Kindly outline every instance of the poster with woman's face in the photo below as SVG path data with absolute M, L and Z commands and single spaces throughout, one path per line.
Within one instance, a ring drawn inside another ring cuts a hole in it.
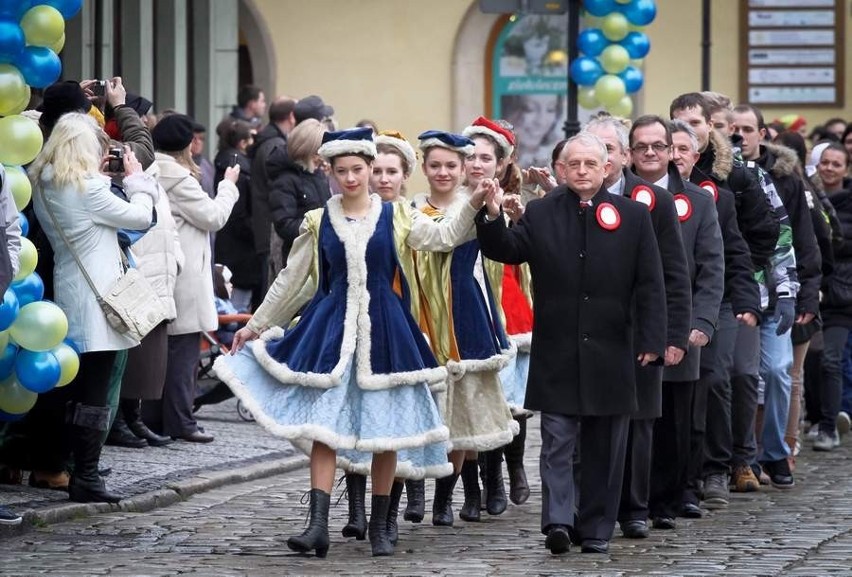
M 567 15 L 543 15 L 527 14 L 513 17 L 499 34 L 492 56 L 492 98 L 491 107 L 493 117 L 505 119 L 513 125 L 517 140 L 518 163 L 524 168 L 531 166 L 550 166 L 552 148 L 565 136 L 563 127 L 567 114 L 566 95 L 568 87 L 567 30 L 568 22 Z

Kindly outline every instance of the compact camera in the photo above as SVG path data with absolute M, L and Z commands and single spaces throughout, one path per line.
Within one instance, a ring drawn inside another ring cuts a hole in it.
M 107 80 L 97 80 L 90 86 L 92 93 L 96 96 L 104 96 L 106 92 L 106 88 Z
M 123 158 L 124 156 L 124 152 L 122 148 L 118 147 L 114 147 L 109 149 L 108 157 L 109 156 L 107 168 L 108 172 L 115 173 L 123 172 L 124 168 Z

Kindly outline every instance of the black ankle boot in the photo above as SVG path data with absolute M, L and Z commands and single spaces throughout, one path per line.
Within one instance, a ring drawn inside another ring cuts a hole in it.
M 486 483 L 487 491 L 486 509 L 489 515 L 500 515 L 507 509 L 507 503 L 502 472 L 502 448 L 486 452 Z
M 141 401 L 138 399 L 121 399 L 119 415 L 123 413 L 124 419 L 129 430 L 137 437 L 146 441 L 149 446 L 163 446 L 173 443 L 171 437 L 159 435 L 149 429 L 142 420 L 141 413 Z
M 373 495 L 371 503 L 371 514 L 369 524 L 369 537 L 373 556 L 392 556 L 394 553 L 394 546 L 390 539 L 387 522 L 390 499 L 389 495 Z
M 310 522 L 308 527 L 301 535 L 290 537 L 287 541 L 287 545 L 291 550 L 304 553 L 314 550 L 317 557 L 326 558 L 330 543 L 328 531 L 328 517 L 330 502 L 330 495 L 319 489 L 311 489 L 310 494 Z
M 392 486 L 390 496 L 390 502 L 388 507 L 387 526 L 390 542 L 395 546 L 398 541 L 398 515 L 399 505 L 403 488 L 403 482 L 395 480 Z
M 433 504 L 433 512 L 432 524 L 438 526 L 453 526 L 452 496 L 459 474 L 454 472 L 452 475 L 442 478 L 436 480 Z
M 523 461 L 525 449 L 526 427 L 527 418 L 516 418 L 519 424 L 520 431 L 507 446 L 503 447 L 508 471 L 510 488 L 509 497 L 512 502 L 517 505 L 525 503 L 530 496 L 530 492 Z
M 406 480 L 405 484 L 407 500 L 407 506 L 404 513 L 404 520 L 416 523 L 421 523 L 425 515 L 425 480 Z
M 349 508 L 349 517 L 347 525 L 342 530 L 343 537 L 354 537 L 358 540 L 364 540 L 367 532 L 367 522 L 365 510 L 366 476 L 353 473 L 345 475 Z
M 98 469 L 98 464 L 103 442 L 103 434 L 108 426 L 109 408 L 76 404 L 71 406 L 72 412 L 69 419 L 71 423 L 70 430 L 72 437 L 74 464 L 74 471 L 70 478 L 68 488 L 70 500 L 83 503 L 92 502 L 118 503 L 121 497 L 108 491 Z
M 112 446 L 117 446 L 129 448 L 144 448 L 148 446 L 147 441 L 135 435 L 128 427 L 123 416 L 122 411 L 119 407 L 104 444 Z
M 480 522 L 481 496 L 478 473 L 478 464 L 476 460 L 465 460 L 462 468 L 461 475 L 465 498 L 464 503 L 459 513 L 459 517 L 463 520 L 469 522 Z

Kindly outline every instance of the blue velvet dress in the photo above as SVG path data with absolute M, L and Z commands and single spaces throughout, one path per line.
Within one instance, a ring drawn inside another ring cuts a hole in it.
M 317 291 L 296 324 L 284 332 L 271 330 L 232 357 L 221 357 L 214 366 L 218 376 L 228 383 L 261 425 L 308 453 L 315 440 L 336 450 L 340 467 L 368 473 L 372 452 L 405 450 L 399 457 L 398 475 L 410 478 L 448 475 L 451 469 L 446 460 L 448 434 L 428 385 L 444 382 L 446 371 L 439 366 L 410 311 L 409 288 L 398 259 L 393 236 L 393 204 L 374 204 L 373 214 L 362 221 L 350 221 L 342 217 L 338 204 L 335 218 L 331 202 L 320 220 L 316 250 Z

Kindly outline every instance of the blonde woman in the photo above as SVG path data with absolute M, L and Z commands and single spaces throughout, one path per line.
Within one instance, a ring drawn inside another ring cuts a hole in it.
M 212 442 L 213 436 L 200 431 L 192 412 L 200 350 L 200 333 L 216 329 L 218 325 L 214 301 L 210 242 L 209 235 L 224 226 L 238 197 L 236 184 L 239 174 L 239 166 L 228 168 L 218 186 L 217 196 L 212 200 L 201 187 L 199 167 L 192 161 L 190 149 L 194 134 L 194 121 L 186 115 L 172 114 L 161 119 L 152 132 L 160 174 L 159 181 L 168 197 L 186 264 L 176 280 L 174 290 L 176 317 L 168 326 L 168 348 L 165 383 L 161 401 L 149 401 L 146 405 L 145 418 L 154 429 L 160 427 L 163 434 L 190 442 Z
M 109 139 L 91 117 L 77 112 L 61 116 L 41 152 L 28 170 L 32 182 L 35 213 L 54 251 L 54 291 L 56 302 L 68 317 L 68 336 L 81 351 L 79 374 L 69 386 L 71 399 L 68 412 L 69 432 L 74 458 L 74 470 L 68 485 L 70 500 L 80 502 L 118 502 L 120 497 L 107 491 L 98 472 L 98 464 L 105 431 L 109 429 L 108 386 L 116 352 L 136 346 L 139 342 L 112 329 L 74 256 L 75 252 L 100 293 L 106 292 L 124 273 L 125 266 L 117 235 L 118 228 L 147 229 L 152 221 L 153 207 L 158 197 L 156 181 L 142 171 L 142 167 L 129 147 L 125 147 L 123 181 L 129 202 L 119 199 L 110 191 L 110 176 L 103 172 L 106 166 Z

